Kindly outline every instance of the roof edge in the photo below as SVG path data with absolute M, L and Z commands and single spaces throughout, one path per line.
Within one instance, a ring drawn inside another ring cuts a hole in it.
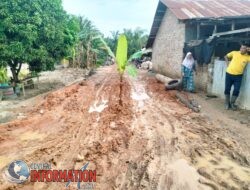
M 159 28 L 161 25 L 162 20 L 166 12 L 167 8 L 167 7 L 163 2 L 159 0 L 155 14 L 154 19 L 152 24 L 151 29 L 146 46 L 146 48 L 151 48 L 153 46 L 155 38 L 158 32 Z M 158 18 L 159 20 L 156 19 Z

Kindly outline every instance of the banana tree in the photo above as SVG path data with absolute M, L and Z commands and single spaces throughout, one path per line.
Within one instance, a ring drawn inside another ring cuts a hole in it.
M 122 107 L 122 100 L 123 82 L 123 77 L 126 70 L 130 76 L 135 76 L 137 75 L 137 71 L 135 67 L 132 65 L 128 65 L 128 59 L 127 61 L 128 53 L 128 44 L 126 36 L 124 34 L 119 36 L 118 41 L 116 55 L 116 61 L 118 69 L 118 71 L 120 75 L 120 88 L 119 103 Z
M 101 52 L 105 52 L 105 54 L 114 57 L 113 53 L 110 49 L 109 47 L 104 40 L 102 35 L 100 31 L 95 27 L 91 21 L 86 18 L 82 17 L 79 18 L 80 26 L 80 31 L 78 36 L 79 42 L 77 47 L 76 50 L 75 57 L 76 55 L 76 60 L 81 67 L 85 67 L 90 68 L 97 62 L 97 59 L 101 59 L 100 58 L 103 53 Z
M 84 20 L 82 24 L 81 31 L 79 35 L 82 52 L 80 52 L 81 55 L 83 60 L 82 61 L 86 63 L 86 67 L 89 68 L 90 64 L 90 57 L 92 53 L 92 41 L 93 35 L 97 32 L 95 28 L 92 25 L 91 21 L 87 20 Z
M 123 77 L 126 67 L 127 63 L 127 59 L 128 45 L 127 40 L 125 35 L 120 35 L 118 39 L 117 49 L 116 54 L 116 61 L 118 69 L 118 71 L 120 75 L 120 90 L 119 99 L 119 103 L 122 107 L 122 100 L 123 82 Z
M 128 63 L 128 42 L 126 37 L 123 33 L 123 35 L 120 35 L 118 39 L 116 55 L 116 62 L 118 67 L 118 71 L 120 74 L 120 79 L 122 83 L 124 72 L 127 71 L 127 72 L 130 76 L 135 77 L 137 74 L 137 70 L 133 65 L 129 64 Z
M 118 40 L 116 55 L 116 59 L 118 67 L 118 71 L 119 71 L 121 78 L 121 82 L 122 80 L 122 78 L 126 68 L 127 62 L 128 45 L 127 40 L 125 35 L 120 35 L 119 39 Z

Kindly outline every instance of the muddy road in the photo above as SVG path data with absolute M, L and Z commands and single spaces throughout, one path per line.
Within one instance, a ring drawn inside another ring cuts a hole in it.
M 53 169 L 80 169 L 85 163 L 90 162 L 89 169 L 97 170 L 97 182 L 94 189 L 107 190 L 115 189 L 134 190 L 145 189 L 160 190 L 171 189 L 175 190 L 246 189 L 250 189 L 250 177 L 249 148 L 244 141 L 240 142 L 234 139 L 234 135 L 225 128 L 221 128 L 217 122 L 207 118 L 203 115 L 192 112 L 176 100 L 174 92 L 165 92 L 162 84 L 157 83 L 153 77 L 142 71 L 136 80 L 126 76 L 123 85 L 121 96 L 122 102 L 119 101 L 120 91 L 119 77 L 115 67 L 106 67 L 98 70 L 97 74 L 84 81 L 66 87 L 48 94 L 43 100 L 37 103 L 29 113 L 26 119 L 16 120 L 6 124 L 0 125 L 0 168 L 2 172 L 11 161 L 18 160 L 23 160 L 27 163 L 51 163 Z M 28 181 L 24 184 L 18 185 L 8 183 L 1 175 L 0 180 L 0 189 L 51 190 L 65 189 L 65 183 L 33 183 Z M 72 184 L 68 189 L 76 189 L 76 184 Z

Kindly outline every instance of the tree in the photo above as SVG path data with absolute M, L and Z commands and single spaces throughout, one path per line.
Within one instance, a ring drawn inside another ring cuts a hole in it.
M 6 0 L 1 0 L 0 5 L 0 63 L 5 62 L 10 66 L 14 80 L 17 82 L 22 63 L 27 63 L 30 65 L 30 69 L 36 71 L 40 71 L 48 69 L 53 69 L 55 62 L 60 60 L 63 57 L 69 54 L 69 50 L 74 42 L 74 35 L 71 40 L 72 33 L 67 26 L 69 17 L 63 9 L 61 0 Z
M 84 17 L 79 17 L 80 33 L 79 31 L 78 40 L 78 44 L 76 48 L 76 58 L 77 66 L 80 67 L 85 68 L 85 67 L 89 68 L 93 67 L 96 63 L 100 62 L 104 62 L 104 59 L 109 55 L 113 57 L 114 57 L 113 53 L 110 49 L 106 42 L 104 41 L 102 33 L 96 28 L 90 20 Z
M 95 48 L 94 46 L 93 48 L 93 38 L 94 38 L 99 35 L 101 35 L 101 33 L 99 31 L 88 18 L 80 17 L 80 31 L 79 35 L 81 50 L 82 50 L 81 55 L 83 59 L 83 63 L 84 61 L 86 65 L 85 65 L 88 69 L 91 65 L 91 62 L 95 62 L 96 61 L 92 59 L 94 58 L 96 53 Z
M 136 52 L 144 47 L 145 47 L 148 37 L 149 36 L 145 34 L 145 31 L 139 28 L 134 29 L 136 30 L 129 29 L 125 29 L 123 30 L 123 34 L 127 37 L 128 45 L 128 57 L 129 57 Z M 119 31 L 112 31 L 111 33 L 111 37 L 109 37 L 105 38 L 105 39 L 113 52 L 117 51 L 116 50 L 116 47 L 119 35 L 120 35 Z
M 127 40 L 125 35 L 123 34 L 124 35 L 120 35 L 118 39 L 116 55 L 116 60 L 118 68 L 118 69 L 120 76 L 120 88 L 119 99 L 119 103 L 122 107 L 122 100 L 123 82 L 123 77 L 127 64 L 127 59 L 128 45 Z
M 136 30 L 126 29 L 125 28 L 123 32 L 127 38 L 128 42 L 128 55 L 129 57 L 136 52 L 144 47 L 145 47 L 148 37 L 148 35 L 146 35 L 144 30 L 139 28 L 134 29 Z
M 39 14 L 41 20 L 41 24 L 38 28 L 38 36 L 35 41 L 32 45 L 32 49 L 29 53 L 30 57 L 29 66 L 30 64 L 30 70 L 39 72 L 43 70 L 50 70 L 54 69 L 54 64 L 69 54 L 70 47 L 68 47 L 72 45 L 70 39 L 70 33 L 67 26 L 69 17 L 63 9 L 61 0 L 46 0 L 40 1 L 38 0 Z
M 17 75 L 21 68 L 21 63 L 28 60 L 28 56 L 26 52 L 30 51 L 30 48 L 37 36 L 37 27 L 40 23 L 40 21 L 29 9 L 30 5 L 26 2 L 22 2 L 21 0 L 17 1 L 12 1 L 2 0 L 0 6 L 0 16 L 1 22 L 0 37 L 1 35 L 0 42 L 0 56 L 1 60 L 7 63 L 11 68 L 12 73 L 15 80 L 17 81 Z
M 111 31 L 111 37 L 109 37 L 105 38 L 105 42 L 106 41 L 108 45 L 114 53 L 115 52 L 116 52 L 117 45 L 119 36 L 120 35 L 119 31 Z
M 70 62 L 72 66 L 73 65 L 75 64 L 76 52 L 77 45 L 79 42 L 79 35 L 78 35 L 80 31 L 80 26 L 79 17 L 78 17 L 74 15 L 69 15 L 67 20 L 66 21 L 66 30 L 65 43 L 68 44 L 68 51 L 67 49 L 68 55 L 66 56 L 66 60 L 67 58 Z

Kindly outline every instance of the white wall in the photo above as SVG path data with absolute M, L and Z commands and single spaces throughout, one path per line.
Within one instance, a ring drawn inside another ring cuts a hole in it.
M 214 66 L 213 77 L 212 93 L 219 96 L 219 97 L 224 98 L 225 83 L 226 65 L 225 61 L 215 60 Z M 243 79 L 240 94 L 237 104 L 243 109 L 245 109 L 250 110 L 250 64 L 248 64 L 247 69 L 246 67 L 243 77 Z M 232 89 L 233 91 L 233 86 Z

